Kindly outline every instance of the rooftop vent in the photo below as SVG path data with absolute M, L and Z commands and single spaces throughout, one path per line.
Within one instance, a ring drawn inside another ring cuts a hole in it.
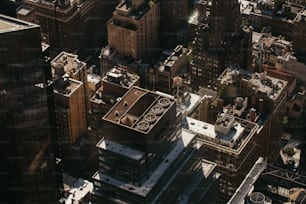
M 264 204 L 265 202 L 265 195 L 263 193 L 259 192 L 255 192 L 251 194 L 250 199 L 251 203 L 254 204 Z
M 163 112 L 164 111 L 162 106 L 156 105 L 157 106 L 153 106 L 151 109 L 151 110 L 155 115 L 160 116 Z
M 142 121 L 137 124 L 137 129 L 141 131 L 147 131 L 148 130 L 150 126 L 148 122 Z
M 157 118 L 155 114 L 151 113 L 149 113 L 144 116 L 145 121 L 146 121 L 151 124 L 155 122 Z
M 163 108 L 167 108 L 170 104 L 171 102 L 169 98 L 162 98 L 158 100 L 158 105 L 162 106 Z

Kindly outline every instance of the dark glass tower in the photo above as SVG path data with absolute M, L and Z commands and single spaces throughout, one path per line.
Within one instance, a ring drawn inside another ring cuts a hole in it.
M 208 15 L 197 25 L 195 32 L 195 38 L 192 44 L 194 59 L 191 68 L 191 82 L 194 87 L 203 86 L 215 87 L 217 82 L 216 80 L 221 73 L 225 69 L 226 65 L 235 64 L 244 69 L 248 69 L 251 64 L 250 62 L 251 58 L 251 29 L 241 27 L 241 23 L 238 0 L 213 0 L 211 5 L 207 11 Z
M 2 199 L 9 203 L 56 203 L 57 197 L 57 184 L 54 171 L 55 166 L 54 157 L 52 146 L 52 137 L 49 117 L 48 98 L 46 89 L 44 88 L 46 83 L 45 75 L 46 71 L 42 61 L 42 53 L 40 33 L 40 26 L 15 19 L 4 15 L 0 15 L 0 126 L 1 172 L 1 184 Z

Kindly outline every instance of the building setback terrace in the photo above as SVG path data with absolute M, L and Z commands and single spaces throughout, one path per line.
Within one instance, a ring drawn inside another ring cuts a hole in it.
M 246 121 L 244 125 L 241 121 L 242 120 L 238 120 L 234 117 L 229 115 L 223 115 L 219 118 L 218 118 L 215 124 L 206 123 L 189 117 L 186 117 L 187 122 L 188 130 L 199 135 L 199 138 L 203 139 L 210 142 L 220 145 L 233 150 L 239 150 L 243 145 L 247 139 L 249 135 L 253 132 L 255 125 L 256 124 Z

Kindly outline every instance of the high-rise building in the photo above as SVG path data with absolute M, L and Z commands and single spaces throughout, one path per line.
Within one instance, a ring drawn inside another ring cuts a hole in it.
M 219 179 L 220 185 L 219 184 L 220 200 L 223 202 L 228 200 L 234 193 L 236 189 L 254 164 L 257 158 L 256 155 L 256 144 L 258 124 L 251 122 L 229 115 L 224 115 L 219 117 L 214 124 L 207 123 L 191 118 L 187 117 L 187 126 L 189 130 L 197 135 L 197 141 L 200 146 L 200 150 L 202 158 L 212 161 L 217 162 L 217 172 L 221 174 Z
M 251 32 L 249 28 L 241 28 L 239 8 L 238 1 L 234 0 L 224 1 L 218 0 L 214 0 L 206 17 L 201 20 L 196 27 L 195 31 L 196 35 L 192 44 L 194 58 L 191 67 L 191 82 L 195 89 L 201 86 L 207 86 L 212 88 L 216 87 L 217 78 L 226 67 L 227 64 L 237 64 L 244 68 L 248 68 L 251 63 Z
M 40 30 L 40 26 L 3 15 L 0 15 L 0 102 L 0 126 L 1 132 L 0 137 L 1 161 L 4 163 L 1 166 L 1 186 L 4 185 L 1 189 L 2 194 L 1 199 L 8 199 L 3 202 L 14 203 L 57 203 L 57 191 L 58 187 L 55 175 L 55 161 L 53 154 L 52 144 L 52 140 L 55 136 L 51 134 L 51 129 L 49 116 L 48 101 L 49 97 L 45 88 L 46 80 L 46 76 L 50 71 L 50 67 L 44 66 L 42 58 L 42 50 Z
M 51 62 L 52 74 L 54 79 L 60 75 L 82 82 L 82 86 L 84 95 L 84 98 L 85 110 L 84 110 L 86 114 L 84 119 L 87 126 L 88 120 L 87 122 L 87 117 L 89 110 L 89 97 L 90 99 L 87 77 L 87 64 L 84 62 L 79 60 L 77 55 L 63 51 L 57 55 Z
M 12 17 L 16 17 L 16 10 L 21 4 L 21 0 L 3 0 L 2 2 L 1 0 L 0 7 L 0 14 L 2 14 L 7 15 Z
M 71 52 L 79 48 L 97 47 L 100 46 L 99 41 L 101 44 L 101 39 L 97 39 L 102 36 L 106 29 L 106 25 L 105 25 L 107 18 L 111 17 L 111 12 L 116 2 L 117 1 L 86 0 L 78 0 L 74 1 L 66 0 L 46 0 L 38 1 L 26 0 L 21 7 L 18 8 L 17 13 L 17 18 L 24 20 L 30 20 L 40 25 L 42 30 L 43 40 L 50 45 L 55 54 L 62 50 Z
M 172 83 L 175 77 L 182 77 L 188 73 L 188 61 L 191 57 L 191 50 L 183 47 L 182 45 L 177 45 L 173 51 L 166 50 L 161 53 L 159 60 L 155 62 L 153 66 L 149 68 L 147 76 L 149 83 L 146 83 L 154 90 L 161 91 L 167 93 L 171 93 L 173 89 L 177 84 Z M 180 86 L 183 84 L 181 83 L 178 85 Z
M 176 110 L 176 103 L 174 99 L 165 94 L 152 92 L 138 87 L 132 87 L 122 98 L 103 118 L 103 124 L 104 136 L 97 144 L 99 159 L 99 170 L 93 175 L 94 185 L 94 202 L 100 203 L 103 201 L 117 203 L 127 202 L 134 203 L 162 203 L 166 202 L 173 203 L 179 202 L 183 199 L 188 202 L 214 203 L 217 196 L 207 196 L 210 195 L 215 195 L 217 184 L 214 175 L 215 164 L 196 157 L 195 140 L 195 135 L 181 128 L 182 113 Z
M 89 123 L 90 140 L 90 148 L 92 148 L 94 153 L 96 150 L 96 144 L 103 136 L 103 129 L 100 128 L 101 124 L 101 119 L 115 104 L 129 89 L 133 86 L 139 85 L 139 76 L 130 73 L 117 67 L 112 68 L 102 80 L 102 85 L 95 93 L 90 99 Z
M 158 51 L 159 41 L 159 29 L 160 7 L 159 2 L 154 1 L 136 0 L 126 0 L 120 2 L 113 13 L 112 18 L 108 21 L 107 25 L 108 35 L 108 46 L 113 49 L 118 53 L 122 55 L 136 59 L 150 59 Z
M 61 138 L 63 142 L 65 142 L 69 144 L 73 144 L 82 134 L 84 134 L 87 128 L 86 123 L 85 100 L 84 87 L 83 89 L 84 83 L 70 78 L 64 78 L 66 77 L 61 78 L 59 77 L 53 82 L 55 83 L 54 90 L 56 112 L 56 116 L 58 129 L 58 133 Z
M 163 48 L 173 48 L 177 45 L 178 41 L 178 32 L 187 24 L 188 12 L 188 0 L 161 0 L 160 3 L 160 28 L 161 44 Z
M 298 19 L 295 23 L 293 31 L 293 48 L 296 54 L 298 59 L 304 63 L 306 63 L 306 47 L 305 45 L 306 41 L 306 37 L 305 33 L 306 29 L 306 11 L 304 10 L 300 15 Z

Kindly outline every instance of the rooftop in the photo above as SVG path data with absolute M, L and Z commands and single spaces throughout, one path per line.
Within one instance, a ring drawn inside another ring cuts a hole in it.
M 103 90 L 103 86 L 101 86 L 92 96 L 90 99 L 91 102 L 98 104 L 107 104 L 112 106 L 113 105 L 118 101 L 120 100 L 120 96 L 113 94 L 114 95 L 109 94 L 105 94 Z
M 264 34 L 253 32 L 252 38 L 253 44 L 253 49 L 261 52 L 264 51 L 264 52 L 272 54 L 272 55 L 280 57 L 285 56 L 286 53 L 291 52 L 291 42 L 285 40 L 279 37 L 272 36 Z
M 131 148 L 127 146 L 116 143 L 106 139 L 102 138 L 97 144 L 96 147 L 102 149 L 106 151 L 110 151 L 117 154 L 127 157 L 131 159 L 139 161 L 140 160 L 144 157 L 145 153 Z
M 78 81 L 70 78 L 62 78 L 55 80 L 54 93 L 60 94 L 66 97 L 68 97 L 72 95 L 79 87 L 83 85 L 83 82 Z
M 178 105 L 178 107 L 186 116 L 191 115 L 196 108 L 200 105 L 201 101 L 201 97 L 199 95 L 187 92 L 185 92 L 183 97 L 185 98 L 185 101 L 182 103 Z
M 99 84 L 101 80 L 101 77 L 99 75 L 91 74 L 87 74 L 87 81 L 90 83 L 95 84 Z
M 218 118 L 215 124 L 208 123 L 188 117 L 186 117 L 187 125 L 187 129 L 192 132 L 198 135 L 200 139 L 210 142 L 218 146 L 222 146 L 228 149 L 235 150 L 239 150 L 245 143 L 254 131 L 256 126 L 254 123 L 246 121 L 230 115 L 223 114 L 222 116 Z
M 21 30 L 32 28 L 37 28 L 40 26 L 38 25 L 24 21 L 14 18 L 4 15 L 0 14 L 0 33 L 12 32 L 16 31 Z
M 175 100 L 153 92 L 134 86 L 125 94 L 117 104 L 113 106 L 111 110 L 103 117 L 104 120 L 124 126 L 141 132 L 146 133 L 151 130 L 154 125 L 159 121 L 168 110 L 171 106 L 175 105 Z
M 110 71 L 106 73 L 106 76 L 101 80 L 103 81 L 115 84 L 119 86 L 121 86 L 127 89 L 131 88 L 139 79 L 139 76 L 135 75 L 130 73 L 125 70 L 121 69 L 117 67 L 115 67 L 110 70 Z
M 77 2 L 81 2 L 83 1 L 73 0 L 66 0 L 62 1 L 58 0 L 57 3 L 57 8 L 61 9 L 65 9 L 70 8 L 75 4 L 79 3 Z M 53 9 L 54 5 L 54 1 L 52 0 L 26 0 L 26 2 L 28 2 L 32 4 L 39 4 L 46 7 L 52 7 Z
M 177 141 L 176 145 L 154 172 L 151 175 L 141 186 L 135 186 L 131 184 L 126 183 L 103 174 L 103 173 L 98 171 L 94 174 L 93 179 L 96 180 L 104 182 L 121 189 L 138 195 L 142 197 L 146 197 L 154 187 L 159 181 L 160 179 L 175 161 L 184 150 L 191 142 L 195 137 L 196 135 L 183 130 L 181 139 Z M 179 173 L 178 172 L 177 170 L 175 174 Z
M 238 70 L 234 68 L 229 67 L 220 75 L 218 79 L 220 83 L 220 84 L 227 85 L 238 83 L 240 79 L 241 80 L 247 82 L 248 82 L 249 86 L 257 93 L 261 93 L 265 94 L 268 98 L 274 101 L 278 99 L 278 98 L 285 89 L 287 85 L 288 82 L 274 77 L 268 76 L 266 72 L 258 73 L 257 72 L 253 73 L 242 70 Z
M 34 10 L 30 7 L 26 7 L 28 6 L 20 5 L 22 6 L 18 7 L 16 11 L 17 15 L 27 16 L 27 15 L 33 11 Z
M 77 179 L 70 176 L 64 175 L 63 178 L 64 187 L 64 191 L 68 191 L 68 196 L 62 200 L 61 201 L 66 204 L 81 204 L 84 198 L 93 192 L 93 183 L 90 182 L 86 180 L 79 178 Z
M 279 10 L 274 11 L 274 2 L 276 1 L 256 1 L 240 0 L 240 10 L 242 14 L 247 15 L 251 15 L 249 14 L 256 15 L 262 15 L 266 17 L 267 18 L 276 18 L 280 19 L 289 23 L 293 23 L 294 19 L 296 18 L 298 13 L 299 13 L 303 10 L 303 6 L 294 4 L 286 1 Z
M 65 74 L 65 73 L 69 75 L 73 75 L 77 73 L 83 68 L 87 65 L 85 64 L 87 63 L 79 61 L 78 56 L 64 51 L 57 55 L 51 62 L 52 70 L 52 74 L 53 76 L 57 75 L 61 75 Z
M 136 20 L 141 18 L 150 8 L 154 6 L 155 3 L 152 1 L 146 2 L 143 0 L 132 0 L 130 1 L 122 1 L 122 2 L 118 4 L 114 13 L 115 14 L 123 16 L 130 17 L 136 19 Z

